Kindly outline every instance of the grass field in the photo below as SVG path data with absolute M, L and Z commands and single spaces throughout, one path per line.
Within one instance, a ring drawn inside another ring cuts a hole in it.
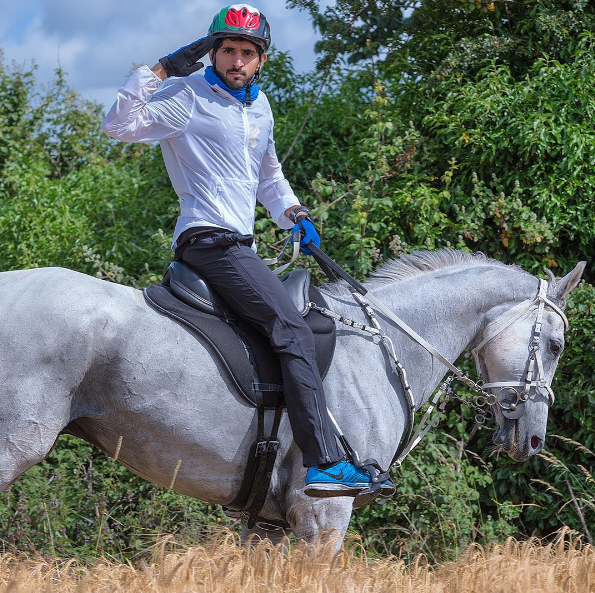
M 422 556 L 408 564 L 397 558 L 370 559 L 356 543 L 349 544 L 338 553 L 334 553 L 331 547 L 293 546 L 287 554 L 262 542 L 252 549 L 240 549 L 236 536 L 229 533 L 221 533 L 205 545 L 178 552 L 167 551 L 167 542 L 155 549 L 155 561 L 137 566 L 115 563 L 103 558 L 91 567 L 80 566 L 74 561 L 19 559 L 10 555 L 0 556 L 0 591 L 14 593 L 120 593 L 167 593 L 247 592 L 256 593 L 360 593 L 588 593 L 595 592 L 595 548 L 582 545 L 562 534 L 555 542 L 546 545 L 534 540 L 523 542 L 512 540 L 485 548 L 473 546 L 455 561 L 430 567 Z

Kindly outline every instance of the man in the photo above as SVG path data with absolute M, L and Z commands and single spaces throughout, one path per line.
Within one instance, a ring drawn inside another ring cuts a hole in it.
M 255 253 L 253 235 L 256 198 L 264 205 L 280 228 L 302 230 L 302 247 L 312 241 L 319 246 L 320 240 L 307 208 L 301 206 L 283 175 L 275 150 L 272 113 L 266 97 L 256 85 L 270 45 L 270 29 L 265 15 L 249 5 L 236 4 L 222 9 L 214 18 L 207 36 L 163 58 L 152 68 L 143 65 L 125 82 L 103 124 L 103 130 L 114 138 L 129 142 L 160 142 L 168 174 L 180 201 L 181 211 L 174 233 L 172 248 L 176 258 L 195 268 L 213 287 L 226 302 L 230 309 L 268 336 L 281 365 L 288 414 L 294 438 L 302 452 L 304 465 L 308 467 L 305 493 L 315 496 L 352 495 L 372 485 L 369 474 L 344 460 L 330 424 L 320 377 L 316 364 L 312 333 L 286 294 L 278 278 Z M 204 66 L 197 61 L 208 53 L 212 64 L 203 75 L 188 76 Z

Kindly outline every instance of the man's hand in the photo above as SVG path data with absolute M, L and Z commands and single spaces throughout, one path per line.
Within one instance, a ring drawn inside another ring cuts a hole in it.
M 312 251 L 306 247 L 311 241 L 316 247 L 320 248 L 320 237 L 313 223 L 309 220 L 305 218 L 300 218 L 292 230 L 292 234 L 296 232 L 301 232 L 301 241 L 300 239 L 301 252 L 306 255 L 312 255 Z
M 210 36 L 199 39 L 190 44 L 179 49 L 171 54 L 160 59 L 159 61 L 167 76 L 187 76 L 204 67 L 204 63 L 197 61 L 206 55 L 212 48 L 214 39 Z M 155 72 L 160 77 L 159 73 Z

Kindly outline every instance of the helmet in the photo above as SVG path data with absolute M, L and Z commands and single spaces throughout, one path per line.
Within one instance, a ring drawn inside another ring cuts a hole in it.
M 219 38 L 242 37 L 257 44 L 266 52 L 271 43 L 270 27 L 265 15 L 255 8 L 247 4 L 235 4 L 224 8 L 215 16 L 208 30 L 208 36 L 212 36 L 215 40 Z

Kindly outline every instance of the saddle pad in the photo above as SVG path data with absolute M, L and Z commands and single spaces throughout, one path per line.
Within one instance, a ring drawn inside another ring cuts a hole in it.
M 161 285 L 151 285 L 142 290 L 148 304 L 161 313 L 183 324 L 208 342 L 220 359 L 226 371 L 244 398 L 256 407 L 256 396 L 253 386 L 253 382 L 276 384 L 282 383 L 279 364 L 267 339 L 247 323 L 237 319 L 229 320 L 204 313 L 187 305 L 178 299 L 171 293 L 169 288 Z M 335 346 L 336 338 L 334 321 L 315 311 L 310 311 L 304 319 L 314 333 L 316 349 L 316 363 L 323 379 L 330 367 Z M 326 302 L 319 290 L 310 286 L 310 300 L 325 308 Z M 275 407 L 276 393 L 265 393 L 265 403 L 267 407 Z

